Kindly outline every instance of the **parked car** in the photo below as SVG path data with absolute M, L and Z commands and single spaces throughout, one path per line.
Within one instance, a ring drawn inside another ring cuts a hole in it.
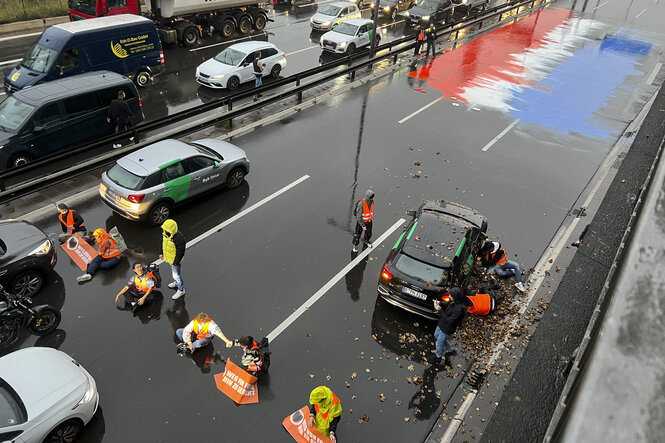
M 134 114 L 130 123 L 136 124 L 144 119 L 141 102 L 137 89 L 131 80 L 119 74 L 108 71 L 100 71 L 78 75 L 34 86 L 16 92 L 0 103 L 0 171 L 10 168 L 23 166 L 31 161 L 59 153 L 110 134 L 112 128 L 106 121 L 109 105 L 120 89 L 125 92 L 125 99 Z
M 456 10 L 459 8 L 463 10 L 468 13 L 473 9 L 477 9 L 484 10 L 488 5 L 490 0 L 452 0 L 453 5 Z
M 334 28 L 345 20 L 361 18 L 361 13 L 358 7 L 354 4 L 350 2 L 334 2 L 324 6 L 320 9 L 311 17 L 310 22 L 311 28 L 316 31 L 326 31 Z
M 256 52 L 261 51 L 261 64 L 265 64 L 264 76 L 270 75 L 275 78 L 279 77 L 281 71 L 287 67 L 286 54 L 271 43 L 260 41 L 249 41 L 232 45 L 225 49 L 214 57 L 206 61 L 197 67 L 195 76 L 198 83 L 204 86 L 212 88 L 226 88 L 230 90 L 236 90 L 241 83 L 253 82 L 255 77 L 253 67 Z
M 427 26 L 431 23 L 437 24 L 442 22 L 444 23 L 451 20 L 453 11 L 453 6 L 451 0 L 419 0 L 416 6 L 405 12 L 404 16 L 406 21 L 407 25 L 414 26 L 420 25 L 423 26 Z
M 241 185 L 249 171 L 250 164 L 243 150 L 227 142 L 210 139 L 205 139 L 188 142 L 169 139 L 145 147 L 120 158 L 112 168 L 102 174 L 99 192 L 104 203 L 119 214 L 131 220 L 146 221 L 153 225 L 160 225 L 169 218 L 175 206 L 223 184 L 232 189 Z
M 403 12 L 408 10 L 416 5 L 416 0 L 382 0 L 380 3 L 380 11 L 384 16 L 389 17 L 393 20 L 395 20 L 399 12 Z M 373 1 L 371 5 L 372 11 L 375 7 L 375 3 Z
M 348 0 L 352 3 L 356 4 L 359 9 L 366 9 L 371 4 L 371 0 Z
M 57 256 L 54 243 L 38 228 L 26 221 L 18 220 L 1 220 L 0 225 L 0 284 L 11 293 L 27 297 L 31 297 L 38 293 L 42 286 L 47 273 L 54 267 L 57 261 Z
M 408 311 L 430 318 L 437 318 L 433 305 L 434 300 L 446 300 L 447 291 L 453 286 L 466 287 L 477 255 L 484 240 L 487 227 L 486 218 L 474 210 L 457 203 L 442 201 L 425 201 L 417 210 L 409 213 L 413 218 L 388 255 L 381 273 L 378 284 L 378 292 L 387 301 Z
M 373 30 L 373 21 L 369 19 L 351 19 L 340 24 L 332 30 L 327 32 L 321 36 L 320 45 L 323 50 L 339 53 L 353 53 L 356 49 L 370 45 L 373 37 L 378 45 L 380 38 L 380 34 L 379 30 Z
M 99 397 L 94 379 L 81 365 L 65 353 L 48 347 L 32 347 L 19 350 L 0 358 L 0 392 L 2 419 L 0 423 L 0 440 L 26 443 L 59 442 L 73 442 L 82 431 L 83 427 L 93 418 L 99 403 Z

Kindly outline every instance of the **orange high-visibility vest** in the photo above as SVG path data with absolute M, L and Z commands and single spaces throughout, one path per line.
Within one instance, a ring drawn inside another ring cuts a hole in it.
M 66 222 L 65 220 L 62 213 L 60 213 L 59 218 L 62 223 L 66 226 L 69 233 L 73 233 L 74 231 L 74 219 L 72 210 L 67 211 L 67 218 Z
M 422 41 L 425 40 L 425 32 L 422 28 L 418 36 L 418 41 Z
M 137 291 L 142 292 L 147 292 L 150 288 L 147 283 L 148 279 L 152 278 L 154 279 L 152 272 L 147 274 L 145 272 L 142 276 L 135 275 L 134 279 L 134 283 L 137 290 Z
M 487 260 L 494 257 L 495 255 L 501 251 L 503 252 L 503 255 L 496 264 L 497 265 L 503 265 L 508 261 L 507 256 L 503 247 L 501 245 L 498 250 L 494 253 L 492 254 L 489 252 L 487 252 L 486 257 Z
M 328 413 L 336 403 L 341 403 L 338 397 L 331 391 L 333 398 L 330 408 L 329 407 L 325 413 L 320 413 L 320 408 L 318 403 L 315 404 L 315 410 L 318 416 L 320 414 L 322 418 L 327 420 L 328 416 Z
M 104 242 L 108 241 L 110 246 L 106 251 L 102 253 L 102 258 L 110 258 L 118 256 L 122 253 L 117 247 L 117 242 L 111 238 L 110 234 L 107 233 L 99 242 L 100 248 Z
M 485 315 L 489 314 L 492 310 L 492 300 L 490 294 L 479 294 L 481 293 L 468 297 L 471 301 L 473 305 L 467 307 L 467 311 L 472 314 L 481 315 Z
M 210 319 L 206 322 L 202 324 L 198 323 L 197 319 L 194 319 L 193 330 L 196 334 L 197 335 L 197 339 L 203 339 L 208 337 L 209 335 L 208 331 L 210 323 Z
M 366 223 L 371 221 L 373 216 L 373 208 L 374 202 L 371 203 L 371 206 L 368 207 L 366 199 L 363 198 L 363 205 L 362 220 Z
M 257 362 L 251 363 L 248 367 L 248 371 L 255 372 L 257 372 L 261 370 L 262 362 L 263 362 L 261 353 L 259 352 L 259 359 Z M 254 341 L 251 350 L 259 350 L 259 349 L 259 347 L 256 341 Z

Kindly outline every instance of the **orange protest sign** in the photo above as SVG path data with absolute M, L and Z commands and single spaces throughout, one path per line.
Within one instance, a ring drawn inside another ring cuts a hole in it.
M 75 233 L 64 243 L 60 246 L 76 264 L 81 270 L 85 271 L 87 267 L 88 263 L 90 263 L 97 254 L 93 247 L 91 246 L 77 234 Z
M 259 402 L 258 393 L 258 389 L 256 383 L 258 379 L 248 373 L 228 359 L 226 363 L 225 371 L 222 373 L 215 374 L 214 378 L 218 389 L 224 393 L 236 403 L 241 404 L 249 404 Z
M 295 440 L 300 443 L 331 443 L 331 440 L 316 429 L 309 426 L 310 411 L 308 407 L 304 405 L 304 407 L 285 418 L 282 423 L 284 427 Z

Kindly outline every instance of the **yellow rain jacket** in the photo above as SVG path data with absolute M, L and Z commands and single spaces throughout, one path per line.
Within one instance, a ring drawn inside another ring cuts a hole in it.
M 330 434 L 330 426 L 332 421 L 336 418 L 341 416 L 342 410 L 341 403 L 338 397 L 326 386 L 319 386 L 311 392 L 309 401 L 314 406 L 315 414 L 315 428 L 328 437 Z
M 165 262 L 176 265 L 177 266 L 180 262 L 184 253 L 184 238 L 180 235 L 176 237 L 178 230 L 177 223 L 171 219 L 167 219 L 161 226 L 163 233 L 162 253 L 164 257 Z M 178 245 L 182 249 L 178 255 L 177 247 Z

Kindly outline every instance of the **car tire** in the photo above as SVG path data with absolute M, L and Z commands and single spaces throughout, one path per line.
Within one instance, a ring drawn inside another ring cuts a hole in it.
M 151 78 L 149 73 L 145 71 L 141 71 L 136 74 L 135 79 L 137 86 L 142 87 L 146 87 L 150 81 L 150 77 Z
M 227 84 L 227 89 L 231 91 L 236 90 L 239 86 L 240 82 L 238 77 L 237 76 L 233 76 L 228 79 Z
M 251 30 L 252 26 L 251 19 L 249 16 L 245 15 L 239 19 L 238 24 L 238 29 L 241 34 L 248 34 Z
M 270 75 L 270 76 L 274 78 L 278 78 L 281 72 L 281 65 L 277 64 L 276 64 L 271 68 Z
M 44 280 L 42 273 L 36 270 L 27 270 L 16 276 L 12 281 L 10 288 L 10 292 L 14 294 L 28 297 L 32 297 L 39 292 L 43 284 Z
M 83 428 L 83 424 L 80 421 L 73 419 L 64 422 L 59 425 L 52 431 L 48 435 L 44 441 L 46 443 L 56 442 L 61 443 L 69 443 L 74 442 L 81 433 Z
M 33 160 L 32 155 L 27 152 L 20 152 L 20 153 L 13 155 L 8 162 L 8 169 L 12 168 L 16 168 L 24 166 Z
M 238 187 L 243 183 L 245 176 L 245 172 L 243 168 L 237 167 L 231 171 L 227 177 L 226 184 L 229 189 L 234 189 Z
M 29 328 L 33 334 L 39 336 L 44 336 L 55 330 L 61 322 L 61 316 L 60 312 L 50 307 L 46 307 L 39 311 L 39 313 L 30 321 Z
M 355 44 L 351 43 L 347 48 L 347 52 L 346 50 L 347 55 L 353 54 L 355 52 L 356 48 Z
M 153 205 L 149 211 L 147 220 L 150 225 L 155 226 L 160 226 L 170 217 L 172 210 L 171 205 L 166 201 L 159 201 Z
M 198 31 L 195 27 L 191 26 L 184 30 L 182 38 L 182 42 L 184 47 L 192 47 L 198 43 L 199 37 Z
M 265 29 L 267 22 L 267 18 L 264 14 L 260 14 L 255 17 L 254 24 L 254 28 L 258 31 L 262 31 Z
M 225 38 L 232 38 L 235 30 L 235 25 L 234 21 L 230 19 L 225 19 L 222 23 L 220 30 L 221 35 Z

